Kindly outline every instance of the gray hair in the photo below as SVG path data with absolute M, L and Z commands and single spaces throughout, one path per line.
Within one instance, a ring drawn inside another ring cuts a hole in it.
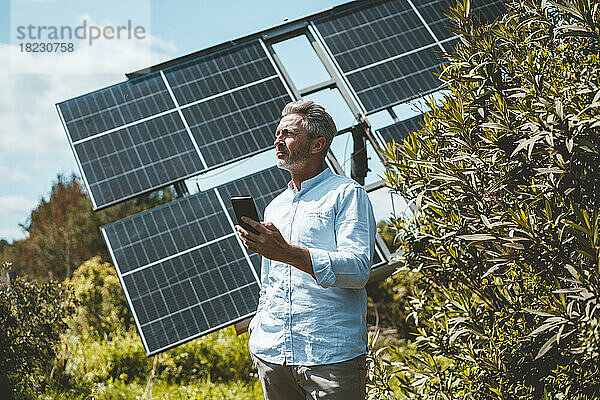
M 323 137 L 327 140 L 321 157 L 325 159 L 329 148 L 332 141 L 337 132 L 337 129 L 331 115 L 326 111 L 324 107 L 310 100 L 299 100 L 297 101 L 288 103 L 284 108 L 282 112 L 282 117 L 292 114 L 298 114 L 303 116 L 301 125 L 307 132 L 309 139 Z

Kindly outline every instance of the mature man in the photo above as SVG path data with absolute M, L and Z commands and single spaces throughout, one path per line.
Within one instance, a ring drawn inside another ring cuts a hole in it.
M 363 399 L 365 395 L 365 355 L 367 348 L 365 285 L 368 279 L 374 245 L 375 223 L 371 204 L 364 189 L 351 179 L 332 173 L 324 164 L 325 157 L 336 131 L 335 123 L 323 107 L 311 101 L 300 101 L 286 104 L 274 140 L 278 167 L 290 171 L 291 179 L 288 188 L 273 200 L 265 209 L 265 222 L 245 221 L 261 233 L 257 235 L 236 226 L 240 238 L 249 249 L 263 256 L 261 276 L 262 284 L 257 312 L 249 327 L 251 333 L 249 347 L 259 373 L 266 399 Z

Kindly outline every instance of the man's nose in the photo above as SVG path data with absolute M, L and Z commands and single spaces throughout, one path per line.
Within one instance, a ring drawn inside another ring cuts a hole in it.
M 278 144 L 282 144 L 284 143 L 283 139 L 283 135 L 279 134 L 276 134 L 274 142 L 274 146 L 277 146 Z

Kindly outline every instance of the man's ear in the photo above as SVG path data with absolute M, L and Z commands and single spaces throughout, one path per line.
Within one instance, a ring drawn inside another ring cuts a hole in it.
M 326 139 L 323 137 L 319 137 L 314 139 L 311 147 L 311 154 L 315 154 L 320 153 L 322 152 L 324 148 L 326 143 Z

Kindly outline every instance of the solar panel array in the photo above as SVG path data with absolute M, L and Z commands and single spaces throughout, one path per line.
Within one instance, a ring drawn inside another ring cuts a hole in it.
M 175 182 L 241 158 L 249 154 L 270 148 L 282 108 L 291 98 L 259 41 L 255 40 L 214 53 L 60 103 L 57 106 L 70 142 L 84 176 L 94 208 L 98 209 Z
M 246 251 L 234 232 L 235 216 L 229 201 L 230 196 L 250 195 L 254 197 L 260 215 L 267 203 L 285 188 L 290 175 L 277 168 L 272 168 L 198 194 L 183 198 L 103 227 L 103 234 L 111 254 L 147 353 L 153 354 L 251 316 L 256 310 L 259 290 L 260 256 Z
M 448 0 L 438 0 L 426 2 L 413 2 L 409 0 L 395 0 L 370 2 L 342 12 L 328 15 L 316 20 L 314 24 L 337 64 L 342 71 L 368 114 L 378 111 L 403 102 L 414 96 L 434 91 L 440 84 L 435 74 L 441 72 L 442 53 L 455 43 L 457 39 L 446 27 L 452 26 L 449 18 L 444 15 L 452 3 Z M 472 2 L 473 13 L 482 15 L 488 20 L 498 17 L 503 9 L 503 2 L 499 0 L 488 2 L 481 0 Z

